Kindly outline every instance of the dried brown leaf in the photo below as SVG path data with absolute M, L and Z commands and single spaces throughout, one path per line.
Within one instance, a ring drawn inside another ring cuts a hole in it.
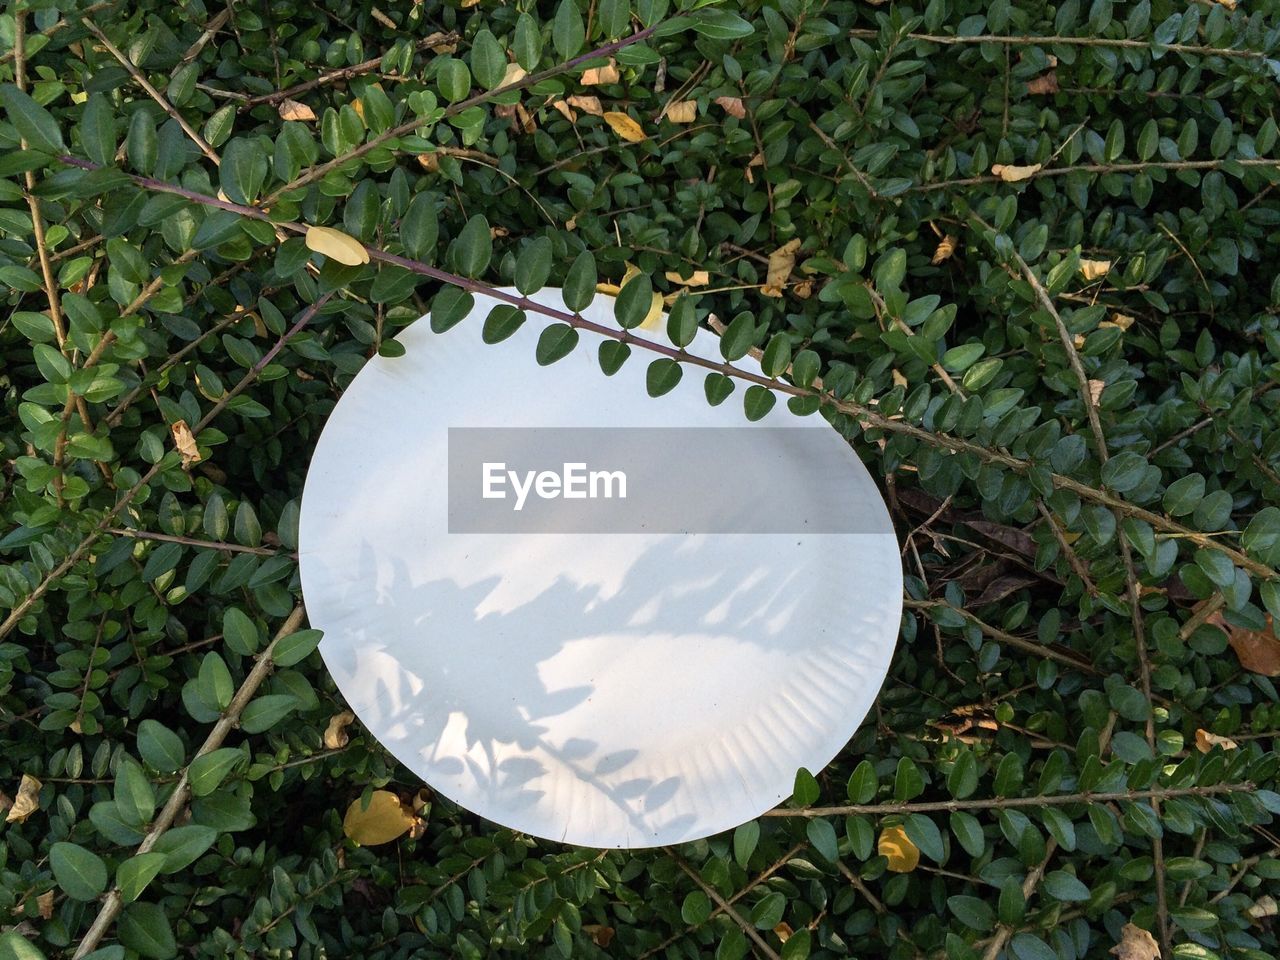
M 992 165 L 991 172 L 1005 182 L 1017 182 L 1028 179 L 1036 174 L 1043 167 L 1039 163 L 1025 166 L 998 164 Z
M 746 115 L 746 110 L 741 98 L 728 96 L 723 96 L 716 98 L 715 103 L 723 109 L 728 114 L 738 119 L 745 119 Z
M 764 296 L 780 297 L 794 267 L 801 244 L 800 238 L 794 238 L 769 255 L 766 281 L 761 291 Z
M 570 105 L 565 100 L 558 99 L 550 102 L 550 106 L 562 114 L 570 123 L 576 123 L 576 114 Z
M 41 919 L 48 920 L 52 918 L 54 905 L 55 895 L 54 890 L 50 890 L 38 895 L 36 899 L 38 912 Z
M 1111 261 L 1107 260 L 1100 260 L 1082 259 L 1080 262 L 1080 271 L 1082 276 L 1087 283 L 1105 277 L 1110 270 L 1112 265 Z
M 313 121 L 317 119 L 313 110 L 307 104 L 291 99 L 285 99 L 278 105 L 278 111 L 281 119 L 288 121 Z
M 1088 384 L 1091 401 L 1094 405 L 1098 404 L 1106 385 L 1105 381 L 1094 379 L 1089 379 Z
M 326 748 L 332 750 L 340 749 L 348 744 L 349 738 L 346 729 L 355 719 L 354 713 L 349 710 L 345 710 L 331 717 L 323 736 L 323 741 Z
M 951 258 L 954 254 L 956 248 L 957 238 L 951 234 L 946 234 L 939 243 L 931 259 L 931 263 L 935 265 L 939 264 Z
M 1131 923 L 1126 923 L 1122 929 L 1121 934 L 1121 941 L 1109 951 L 1119 960 L 1159 960 L 1161 955 L 1158 944 L 1151 933 Z
M 1238 748 L 1238 744 L 1234 740 L 1215 734 L 1203 729 L 1196 729 L 1195 734 L 1195 744 L 1200 753 L 1209 753 L 1216 745 L 1224 750 L 1233 750 Z
M 171 426 L 171 432 L 175 447 L 180 453 L 184 467 L 199 462 L 202 458 L 191 430 L 185 420 L 177 420 Z
M 1116 312 L 1109 320 L 1104 320 L 1099 323 L 1099 327 L 1116 327 L 1123 331 L 1127 331 L 1135 321 L 1134 317 Z
M 417 160 L 424 170 L 434 173 L 439 171 L 439 156 L 435 151 L 428 153 L 417 155 Z
M 396 22 L 375 6 L 370 9 L 371 16 L 386 28 L 392 30 L 398 30 L 399 28 Z
M 1056 70 L 1051 70 L 1030 80 L 1027 85 L 1027 93 L 1034 95 L 1044 95 L 1059 92 L 1059 85 Z
M 583 924 L 582 931 L 587 934 L 596 945 L 602 948 L 607 948 L 613 939 L 616 931 L 613 927 L 599 924 Z
M 586 114 L 594 116 L 603 116 L 604 112 L 600 101 L 598 97 L 585 95 L 573 95 L 566 98 L 565 102 L 570 106 Z
M 1275 633 L 1273 619 L 1269 614 L 1266 619 L 1267 625 L 1265 630 L 1253 631 L 1228 624 L 1219 612 L 1210 617 L 1207 622 L 1217 626 L 1227 634 L 1229 642 L 1235 652 L 1240 663 L 1245 669 L 1271 677 L 1280 676 L 1280 640 Z
M 1263 895 L 1245 912 L 1251 921 L 1258 922 L 1268 917 L 1277 916 L 1280 912 L 1280 906 L 1271 895 Z
M 647 139 L 647 135 L 637 121 L 625 113 L 617 111 L 611 111 L 603 113 L 603 118 L 621 139 L 631 142 L 640 142 Z
M 23 773 L 16 797 L 6 815 L 6 822 L 24 822 L 39 809 L 39 793 L 42 787 L 41 781 L 31 775 Z
M 598 85 L 618 82 L 620 78 L 620 73 L 614 60 L 610 59 L 606 66 L 588 69 L 583 74 L 580 82 L 584 86 Z
M 794 932 L 793 928 L 783 920 L 773 928 L 773 932 L 778 936 L 780 941 L 785 944 Z

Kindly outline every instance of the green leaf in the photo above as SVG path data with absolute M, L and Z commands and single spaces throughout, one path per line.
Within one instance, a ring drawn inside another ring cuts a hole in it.
M 704 390 L 708 403 L 712 406 L 717 406 L 727 399 L 734 389 L 733 380 L 721 373 L 709 373 L 704 380 Z
M 522 326 L 526 319 L 526 314 L 521 310 L 509 304 L 500 304 L 492 309 L 485 321 L 482 331 L 482 338 L 483 342 L 490 345 L 499 343 L 509 338 Z
M 554 49 L 563 61 L 575 56 L 579 53 L 585 40 L 585 27 L 581 13 L 575 0 L 561 0 L 552 23 L 552 40 Z
M 776 334 L 770 341 L 765 349 L 761 363 L 762 368 L 765 375 L 774 378 L 781 376 L 787 369 L 791 361 L 791 350 L 790 339 L 784 334 Z
M 308 629 L 295 632 L 277 641 L 272 651 L 272 659 L 277 665 L 285 667 L 292 666 L 302 661 L 316 649 L 323 636 L 322 630 L 314 629 Z
M 615 301 L 614 308 L 615 317 L 620 326 L 627 330 L 638 327 L 647 318 L 653 303 L 653 293 L 652 284 L 647 274 L 640 273 L 634 276 L 623 285 Z
M 785 912 L 787 901 L 786 897 L 781 891 L 773 891 L 762 898 L 751 911 L 750 920 L 758 929 L 771 930 L 777 926 L 782 920 Z
M 1090 894 L 1089 888 L 1074 875 L 1064 870 L 1058 870 L 1045 875 L 1042 882 L 1043 889 L 1056 899 L 1065 902 L 1085 902 L 1089 900 Z
M 82 901 L 94 900 L 106 890 L 109 873 L 103 860 L 90 850 L 70 842 L 56 842 L 49 848 L 49 863 L 58 884 L 71 899 Z
M 197 676 L 200 693 L 205 702 L 219 711 L 224 710 L 230 703 L 234 693 L 233 681 L 224 660 L 216 652 L 208 652 L 202 660 Z
M 720 339 L 720 349 L 724 359 L 731 362 L 737 360 L 746 355 L 755 344 L 756 332 L 756 320 L 750 313 L 740 313 L 726 328 Z
M 680 294 L 672 305 L 668 313 L 667 328 L 668 337 L 674 346 L 683 348 L 689 345 L 695 338 L 698 328 L 698 322 L 694 306 L 694 299 L 689 294 Z
M 648 368 L 646 376 L 646 385 L 647 391 L 651 397 L 659 397 L 671 391 L 679 383 L 683 372 L 678 362 L 669 358 L 662 358 L 652 362 Z
M 552 265 L 553 247 L 550 239 L 544 236 L 535 239 L 522 250 L 516 262 L 515 275 L 515 285 L 522 295 L 530 295 L 543 287 L 549 277 Z
M 798 352 L 791 364 L 791 377 L 794 384 L 801 387 L 807 388 L 811 386 L 820 373 L 821 361 L 817 353 L 811 350 L 806 349 Z
M 980 856 L 986 851 L 986 840 L 980 824 L 974 816 L 964 811 L 954 811 L 950 816 L 950 825 L 952 833 L 965 851 L 975 858 Z
M 121 757 L 118 765 L 114 788 L 114 799 L 122 814 L 132 822 L 145 824 L 150 821 L 155 811 L 156 799 L 154 789 L 138 764 L 128 757 Z
M 712 907 L 709 899 L 703 891 L 695 890 L 687 894 L 681 906 L 681 918 L 685 923 L 696 926 L 706 921 L 710 916 Z
M 975 897 L 963 895 L 956 895 L 948 898 L 947 903 L 949 909 L 965 925 L 980 932 L 990 931 L 995 925 L 996 919 L 994 910 L 984 901 Z
M 156 903 L 133 903 L 124 909 L 117 928 L 120 941 L 127 947 L 152 960 L 167 960 L 177 955 L 177 945 L 164 910 Z
M 258 628 L 246 613 L 236 607 L 228 607 L 223 614 L 222 625 L 224 638 L 231 649 L 237 653 L 246 656 L 256 653 L 260 645 L 260 634 Z
M 451 104 L 467 99 L 471 89 L 471 74 L 466 62 L 450 56 L 443 56 L 437 62 L 437 83 L 442 96 Z
M 941 863 L 945 857 L 945 847 L 940 830 L 931 818 L 922 814 L 911 814 L 905 819 L 904 828 L 909 838 L 923 854 L 936 862 Z
M 695 12 L 692 16 L 692 27 L 697 33 L 715 40 L 732 40 L 741 39 L 752 35 L 754 29 L 750 23 L 729 10 L 717 8 L 705 8 Z
M 445 286 L 432 300 L 430 312 L 430 324 L 433 333 L 440 334 L 446 332 L 467 316 L 469 315 L 474 306 L 474 298 L 469 292 L 453 286 Z
M 148 852 L 136 855 L 122 862 L 116 870 L 116 885 L 120 890 L 120 895 L 125 904 L 133 902 L 159 873 L 166 860 L 164 853 Z
M 914 762 L 909 757 L 900 757 L 896 770 L 894 789 L 894 799 L 900 802 L 912 799 L 924 791 L 925 783 L 923 776 Z
M 744 395 L 744 411 L 748 420 L 752 422 L 758 421 L 768 414 L 776 403 L 776 397 L 772 390 L 762 385 L 755 384 L 748 387 Z
M 258 141 L 241 138 L 237 138 L 230 141 L 223 150 L 222 162 L 218 169 L 221 187 L 226 196 L 234 203 L 249 205 L 255 202 L 263 185 L 267 172 L 267 158 Z
M 49 112 L 14 84 L 7 83 L 0 86 L 0 99 L 3 103 L 7 116 L 29 148 L 53 154 L 60 154 L 66 151 L 59 124 Z
M 952 768 L 947 777 L 947 784 L 949 792 L 957 799 L 965 799 L 974 793 L 978 785 L 978 771 L 976 759 L 971 751 L 965 749 L 957 755 Z
M 562 297 L 570 312 L 579 313 L 587 308 L 594 299 L 598 280 L 595 258 L 589 250 L 584 250 L 575 259 L 566 276 L 562 290 Z
M 558 323 L 545 327 L 540 335 L 536 351 L 536 359 L 539 365 L 547 366 L 568 355 L 577 345 L 579 338 L 578 330 L 568 324 Z
M 1163 498 L 1164 509 L 1172 516 L 1184 516 L 1193 512 L 1204 496 L 1206 487 L 1205 479 L 1201 474 L 1192 473 L 1180 477 L 1168 485 Z
M 298 706 L 298 699 L 290 694 L 270 694 L 259 697 L 247 704 L 241 716 L 240 725 L 241 729 L 250 734 L 261 733 L 273 727 Z
M 826 860 L 831 863 L 839 862 L 838 844 L 835 830 L 829 821 L 823 818 L 815 818 L 808 821 L 806 832 L 807 838 L 817 852 Z
M 815 803 L 820 795 L 820 788 L 814 776 L 805 768 L 799 768 L 795 776 L 792 798 L 793 805 L 797 807 L 808 807 Z
M 490 225 L 485 216 L 477 214 L 470 217 L 460 233 L 450 246 L 449 254 L 456 271 L 466 277 L 479 278 L 487 268 L 492 257 L 493 247 Z
M 18 932 L 12 930 L 0 933 L 0 960 L 46 960 L 46 955 L 35 945 Z
M 758 821 L 753 820 L 745 823 L 735 829 L 733 840 L 734 857 L 739 866 L 746 869 L 752 854 L 756 849 L 760 835 L 760 827 Z
M 507 62 L 500 45 L 492 32 L 486 28 L 482 28 L 473 36 L 470 55 L 471 70 L 480 84 L 486 89 L 492 89 L 498 86 L 504 78 Z
M 160 837 L 152 849 L 163 857 L 160 872 L 171 874 L 185 870 L 210 848 L 216 840 L 218 831 L 209 826 L 197 824 L 190 824 L 172 828 Z
M 243 751 L 235 748 L 220 748 L 202 756 L 193 761 L 189 768 L 189 781 L 192 794 L 198 797 L 210 795 L 216 789 L 244 757 Z
M 110 99 L 101 93 L 92 93 L 86 101 L 79 126 L 79 132 L 82 148 L 91 161 L 103 166 L 114 165 L 118 143 L 115 124 L 115 116 Z
M 863 759 L 855 768 L 849 779 L 847 786 L 847 793 L 849 801 L 854 804 L 867 804 L 873 801 L 878 791 L 879 781 L 873 764 L 868 760 Z
M 181 738 L 158 721 L 147 717 L 139 723 L 137 737 L 138 751 L 145 762 L 154 769 L 162 773 L 171 773 L 181 768 L 185 760 L 185 750 Z
M 1009 943 L 1009 952 L 1013 960 L 1059 960 L 1058 953 L 1038 937 L 1027 933 L 1018 933 L 1013 936 Z
M 598 362 L 603 373 L 610 377 L 620 369 L 631 353 L 631 348 L 629 344 L 611 339 L 601 341 L 598 351 Z
M 400 222 L 400 238 L 409 257 L 416 259 L 430 259 L 438 240 L 438 217 L 435 198 L 431 194 L 423 192 L 415 195 Z

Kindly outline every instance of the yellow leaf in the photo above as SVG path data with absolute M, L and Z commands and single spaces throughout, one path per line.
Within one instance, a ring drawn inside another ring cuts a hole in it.
M 393 841 L 409 831 L 417 819 L 413 812 L 404 805 L 396 794 L 382 789 L 373 792 L 368 808 L 363 807 L 362 801 L 359 797 L 348 807 L 343 823 L 343 829 L 346 836 L 362 846 L 371 846 Z
M 888 870 L 892 872 L 905 873 L 910 872 L 917 867 L 920 857 L 919 850 L 908 837 L 901 825 L 885 828 L 878 840 L 877 852 L 888 859 Z
M 1233 750 L 1238 748 L 1238 744 L 1229 738 L 1214 734 L 1202 729 L 1197 729 L 1195 733 L 1195 741 L 1197 749 L 1202 753 L 1209 753 L 1215 745 L 1225 750 Z
M 774 297 L 781 297 L 783 289 L 788 281 L 796 260 L 796 255 L 801 245 L 800 239 L 796 238 L 789 241 L 769 255 L 766 281 L 761 291 L 763 295 Z
M 584 71 L 581 80 L 583 86 L 599 85 L 609 83 L 617 83 L 620 79 L 620 72 L 611 58 L 609 62 L 605 67 L 592 68 Z
M 684 124 L 693 122 L 696 118 L 697 112 L 697 102 L 693 100 L 685 100 L 681 101 L 672 101 L 667 104 L 664 113 L 665 118 L 674 123 Z
M 1153 936 L 1147 931 L 1131 923 L 1126 923 L 1121 930 L 1121 942 L 1108 951 L 1119 960 L 1159 960 L 1160 956 L 1159 946 Z
M 1108 273 L 1112 265 L 1110 261 L 1082 259 L 1080 262 L 1080 272 L 1084 279 L 1089 282 L 1102 278 Z
M 343 232 L 329 227 L 310 226 L 305 236 L 306 246 L 313 251 L 320 253 L 345 265 L 354 266 L 368 263 L 370 259 L 368 252 L 360 242 Z
M 346 729 L 355 719 L 353 711 L 346 710 L 332 716 L 323 735 L 323 741 L 326 748 L 332 750 L 341 749 L 350 741 Z
M 603 113 L 604 119 L 619 137 L 630 142 L 640 142 L 647 139 L 647 135 L 636 121 L 625 113 L 613 111 Z
M 1042 165 L 1037 163 L 1029 166 L 1021 166 L 998 164 L 992 165 L 991 172 L 1006 182 L 1017 182 L 1030 178 L 1040 170 Z
M 183 466 L 187 466 L 199 462 L 202 458 L 193 435 L 185 420 L 177 420 L 171 426 L 171 432 L 175 447 L 181 455 Z
M 592 116 L 603 116 L 604 112 L 599 98 L 594 96 L 580 95 L 573 95 L 566 98 L 565 102 L 570 106 Z
M 686 279 L 682 277 L 678 272 L 672 271 L 666 271 L 665 278 L 670 282 L 690 287 L 697 286 L 702 286 L 709 283 L 709 272 L 701 269 L 693 272 L 691 276 Z
M 313 121 L 317 119 L 313 110 L 308 105 L 292 99 L 285 99 L 279 104 L 278 111 L 281 119 L 288 121 Z
M 620 287 L 615 284 L 605 282 L 597 283 L 596 292 L 615 297 L 620 293 Z
M 38 796 L 43 784 L 36 778 L 24 773 L 21 779 L 17 795 L 5 818 L 7 822 L 25 822 L 39 807 Z

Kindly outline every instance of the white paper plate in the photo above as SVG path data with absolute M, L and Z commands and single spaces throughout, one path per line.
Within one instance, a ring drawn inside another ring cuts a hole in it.
M 845 745 L 870 708 L 888 668 L 900 624 L 902 587 L 898 546 L 876 486 L 846 443 L 820 417 L 796 418 L 780 402 L 759 425 L 822 430 L 844 453 L 848 475 L 834 478 L 875 532 L 829 534 L 449 534 L 447 519 L 447 430 L 451 427 L 741 427 L 741 387 L 719 408 L 706 404 L 700 371 L 690 368 L 675 391 L 655 400 L 646 395 L 645 372 L 650 357 L 639 349 L 613 378 L 598 370 L 595 336 L 587 332 L 573 354 L 548 368 L 536 366 L 533 351 L 544 322 L 533 315 L 514 337 L 494 347 L 481 343 L 481 326 L 494 301 L 478 296 L 473 315 L 444 335 L 434 335 L 424 319 L 401 332 L 404 357 L 371 359 L 344 394 L 324 428 L 306 478 L 300 525 L 301 581 L 311 624 L 325 632 L 320 651 L 343 695 L 369 732 L 433 788 L 482 817 L 538 837 L 596 847 L 647 847 L 705 837 L 752 819 L 790 796 L 796 768 L 823 769 Z M 597 296 L 586 318 L 613 326 L 611 297 Z M 690 352 L 719 358 L 715 335 L 701 330 Z M 563 309 L 558 290 L 543 290 L 536 299 Z M 681 451 L 675 449 L 669 467 L 679 471 Z

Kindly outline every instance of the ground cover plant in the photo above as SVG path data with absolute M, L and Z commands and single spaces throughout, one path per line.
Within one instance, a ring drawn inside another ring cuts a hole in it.
M 1280 583 L 1277 83 L 1280 11 L 1274 2 L 745 2 L 735 7 L 653 0 L 187 3 L 34 1 L 11 4 L 0 18 L 0 405 L 0 957 L 459 956 L 1050 958 L 1259 958 L 1275 956 L 1280 842 L 1276 835 Z M 831 418 L 881 482 L 901 539 L 908 592 L 899 649 L 874 713 L 830 769 L 799 772 L 791 803 L 727 835 L 673 849 L 633 853 L 570 849 L 500 830 L 430 794 L 353 723 L 315 651 L 297 583 L 296 516 L 307 460 L 326 415 L 362 364 L 429 307 L 441 332 L 466 313 L 469 289 L 562 286 L 574 310 L 613 284 L 619 318 L 633 332 L 664 297 L 677 346 L 700 324 L 720 329 L 726 365 L 708 369 L 639 330 L 613 340 L 516 298 L 486 322 L 495 340 L 522 322 L 547 326 L 532 364 L 597 349 L 605 366 L 644 362 L 655 395 L 683 376 L 706 377 L 707 401 Z M 758 348 L 768 377 L 745 377 L 732 363 Z

